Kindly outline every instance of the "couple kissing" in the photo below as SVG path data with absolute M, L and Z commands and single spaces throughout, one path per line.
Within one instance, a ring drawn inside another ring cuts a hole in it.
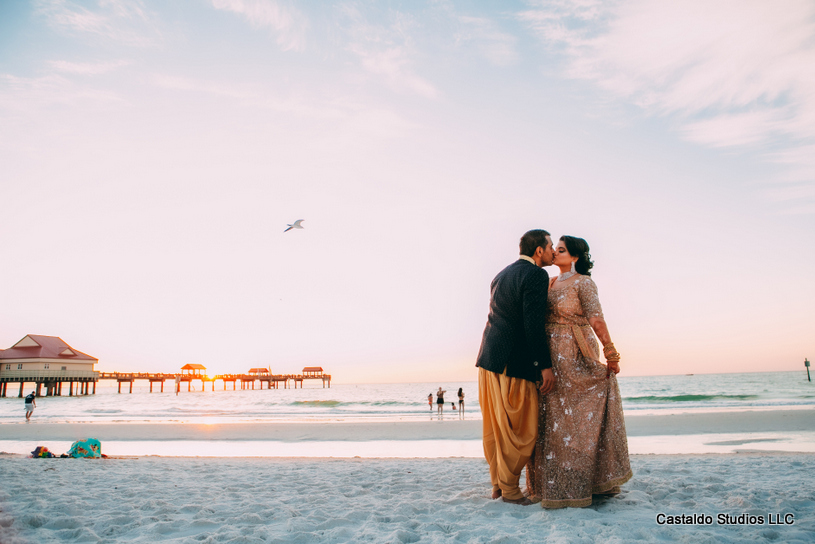
M 620 486 L 632 477 L 621 401 L 616 375 L 620 370 L 620 356 L 611 341 L 590 271 L 593 266 L 587 242 L 580 237 L 562 236 L 555 247 L 548 231 L 530 230 L 521 237 L 519 259 L 502 270 L 492 282 L 489 313 L 476 365 L 479 369 L 479 398 L 483 419 L 483 448 L 489 467 L 493 498 L 516 504 L 528 505 L 538 502 L 545 508 L 582 507 L 591 505 L 593 495 L 611 496 L 620 492 Z M 560 275 L 551 279 L 543 267 L 555 264 L 560 270 Z M 526 495 L 518 487 L 523 467 L 527 468 Z M 602 343 L 605 365 L 600 360 L 598 339 Z

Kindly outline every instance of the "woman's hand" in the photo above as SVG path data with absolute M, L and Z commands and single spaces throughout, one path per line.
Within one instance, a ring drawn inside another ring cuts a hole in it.
M 555 383 L 555 378 L 552 370 L 553 369 L 549 368 L 542 371 L 542 383 L 539 390 L 541 394 L 546 394 L 550 392 L 554 387 Z
M 617 359 L 607 360 L 607 377 L 611 375 L 612 371 L 615 375 L 620 372 L 619 359 L 619 355 L 613 347 L 605 320 L 601 317 L 594 317 L 589 319 L 590 324 L 594 330 L 598 338 L 604 346 L 611 346 L 612 352 Z M 606 348 L 604 352 L 608 358 L 611 354 L 606 352 Z

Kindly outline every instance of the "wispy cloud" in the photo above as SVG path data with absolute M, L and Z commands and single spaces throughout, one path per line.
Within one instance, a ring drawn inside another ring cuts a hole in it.
M 516 48 L 517 38 L 510 34 L 501 31 L 495 22 L 488 18 L 467 16 L 459 16 L 460 30 L 455 36 L 457 43 L 465 45 L 474 45 L 481 55 L 494 65 L 503 66 L 515 64 L 518 60 L 518 53 Z
M 140 0 L 98 0 L 93 7 L 85 7 L 69 0 L 37 0 L 35 10 L 54 26 L 72 32 L 106 38 L 126 45 L 142 47 L 153 45 L 160 36 L 154 18 Z
M 50 65 L 58 72 L 86 75 L 96 75 L 106 73 L 129 64 L 129 62 L 122 60 L 110 62 L 85 62 L 79 63 L 59 60 L 61 61 L 50 61 Z
M 399 137 L 416 128 L 416 124 L 393 110 L 332 92 L 328 96 L 299 91 L 281 95 L 272 92 L 266 87 L 245 83 L 225 83 L 221 81 L 209 81 L 174 75 L 154 74 L 151 79 L 153 85 L 166 90 L 183 92 L 188 95 L 193 92 L 229 100 L 233 104 L 258 112 L 265 111 L 289 115 L 302 120 L 316 120 L 322 124 L 333 123 L 343 127 L 344 131 L 364 136 L 382 138 Z
M 189 91 L 224 97 L 236 100 L 247 100 L 254 99 L 261 94 L 251 89 L 235 84 L 226 83 L 221 81 L 213 81 L 199 80 L 192 78 L 183 76 L 163 74 L 154 74 L 151 78 L 152 83 L 157 87 L 170 90 L 179 91 Z
M 518 15 L 551 49 L 562 52 L 567 60 L 563 70 L 568 76 L 593 81 L 612 96 L 635 103 L 649 113 L 674 118 L 683 137 L 706 146 L 753 150 L 774 149 L 767 157 L 795 171 L 815 173 L 815 157 L 799 150 L 809 149 L 815 141 L 815 33 L 815 4 L 807 0 L 790 0 L 781 5 L 760 0 L 740 0 L 664 2 L 660 0 L 638 0 L 604 3 L 593 0 L 560 1 L 539 3 Z M 803 194 L 792 190 L 785 194 Z M 815 183 L 815 175 L 807 181 Z
M 369 72 L 382 77 L 393 89 L 409 91 L 430 98 L 435 98 L 438 94 L 437 90 L 430 82 L 414 73 L 411 69 L 411 62 L 409 53 L 405 47 L 397 46 L 389 47 L 379 50 L 375 48 L 368 47 L 364 44 L 357 43 L 349 45 L 348 49 L 359 56 L 362 67 Z
M 118 105 L 126 102 L 122 97 L 111 91 L 79 84 L 59 74 L 51 74 L 46 76 L 31 78 L 19 77 L 7 74 L 0 74 L 0 123 L 14 123 L 30 125 L 35 118 L 43 118 L 40 114 L 52 116 L 56 108 L 67 112 L 78 106 L 92 106 L 97 109 L 104 105 Z
M 230 11 L 244 16 L 253 27 L 260 28 L 270 28 L 275 34 L 278 45 L 284 50 L 299 50 L 303 48 L 305 43 L 305 30 L 307 23 L 305 16 L 291 6 L 285 6 L 278 2 L 271 0 L 212 0 L 213 7 L 220 10 Z
M 414 58 L 417 53 L 412 40 L 411 31 L 414 25 L 413 19 L 407 14 L 398 12 L 390 13 L 387 23 L 372 23 L 355 7 L 346 4 L 342 12 L 346 20 L 341 28 L 346 32 L 348 40 L 346 49 L 358 57 L 361 65 L 366 71 L 377 76 L 395 91 L 421 95 L 428 98 L 437 98 L 439 90 L 429 81 L 416 73 Z

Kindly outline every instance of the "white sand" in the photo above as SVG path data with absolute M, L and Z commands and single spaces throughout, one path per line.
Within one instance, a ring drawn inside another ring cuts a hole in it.
M 547 511 L 536 506 L 522 507 L 490 500 L 486 463 L 476 459 L 379 459 L 145 458 L 126 460 L 25 459 L 0 455 L 0 541 L 4 544 L 66 542 L 146 542 L 237 543 L 308 542 L 552 542 L 603 543 L 632 542 L 812 542 L 815 531 L 815 454 L 743 454 L 688 456 L 634 456 L 631 461 L 635 475 L 620 497 L 596 501 L 590 508 Z M 659 514 L 708 514 L 714 518 L 713 525 L 658 526 L 655 517 Z M 736 515 L 744 513 L 765 516 L 763 525 L 722 526 L 716 523 L 717 513 Z M 768 514 L 795 514 L 795 525 L 769 525 Z

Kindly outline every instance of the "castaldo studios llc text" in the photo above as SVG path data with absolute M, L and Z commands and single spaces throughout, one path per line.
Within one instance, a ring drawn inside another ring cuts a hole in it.
M 791 513 L 768 513 L 766 516 L 743 513 L 738 515 L 733 514 L 717 513 L 715 519 L 715 524 L 720 525 L 792 525 L 795 523 L 795 516 Z M 662 513 L 658 513 L 656 517 L 656 521 L 658 525 L 712 525 L 714 521 L 714 516 L 706 514 L 678 514 L 674 515 Z

